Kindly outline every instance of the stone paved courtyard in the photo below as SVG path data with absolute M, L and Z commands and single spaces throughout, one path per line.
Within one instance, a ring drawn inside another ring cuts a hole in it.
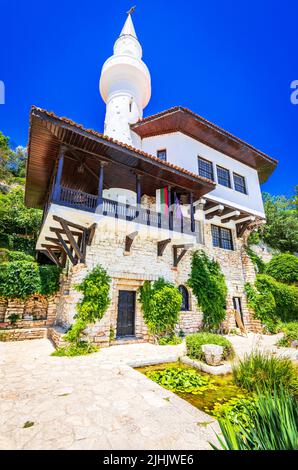
M 172 393 L 160 387 L 126 364 L 135 364 L 143 357 L 149 362 L 160 360 L 176 360 L 182 352 L 183 345 L 162 347 L 146 344 L 115 346 L 89 356 L 69 358 L 65 357 L 50 357 L 53 347 L 47 339 L 21 342 L 0 343 L 0 449 L 178 449 L 211 449 L 207 441 L 214 440 L 214 429 L 218 431 L 217 424 L 208 415 L 198 410 Z
M 104 349 L 92 355 L 72 358 L 49 356 L 54 349 L 50 341 L 43 339 L 31 341 L 0 343 L 0 449 L 186 449 L 210 449 L 209 441 L 216 441 L 214 432 L 219 430 L 218 425 L 211 417 L 195 408 L 174 394 L 162 388 L 132 368 L 141 365 L 175 361 L 185 353 L 185 345 L 171 346 L 156 346 L 148 343 L 116 346 Z M 280 335 L 269 336 L 250 334 L 246 337 L 229 336 L 239 357 L 255 348 L 287 356 L 297 360 L 298 349 L 286 348 L 277 349 L 274 345 Z

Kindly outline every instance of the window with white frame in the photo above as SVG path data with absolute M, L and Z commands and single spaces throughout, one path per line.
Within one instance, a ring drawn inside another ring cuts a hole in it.
M 244 194 L 247 194 L 247 192 L 245 178 L 239 174 L 233 173 L 234 185 L 235 190 Z
M 220 166 L 217 166 L 217 175 L 218 183 L 226 187 L 231 188 L 231 184 L 230 173 L 227 169 Z
M 213 181 L 214 180 L 213 167 L 212 162 L 209 161 L 201 157 L 198 157 L 198 172 L 200 176 L 207 178 Z

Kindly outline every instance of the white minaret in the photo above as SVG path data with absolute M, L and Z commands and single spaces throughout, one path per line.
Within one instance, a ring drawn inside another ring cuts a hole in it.
M 104 134 L 127 144 L 132 145 L 130 125 L 138 121 L 143 116 L 143 110 L 148 103 L 151 95 L 151 82 L 149 70 L 142 60 L 142 48 L 137 38 L 130 13 L 129 13 L 123 28 L 119 37 L 114 44 L 113 54 L 104 64 L 102 68 L 99 86 L 101 95 L 106 104 L 106 112 L 104 128 Z

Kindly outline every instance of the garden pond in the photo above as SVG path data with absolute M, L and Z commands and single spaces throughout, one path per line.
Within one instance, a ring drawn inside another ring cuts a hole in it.
M 232 374 L 220 376 L 216 376 L 200 371 L 181 362 L 174 362 L 154 365 L 137 368 L 135 369 L 165 388 L 173 392 L 197 408 L 215 417 L 220 417 L 225 410 L 229 411 L 231 407 L 234 408 L 239 408 L 240 402 L 249 402 L 253 401 L 251 394 L 234 385 Z

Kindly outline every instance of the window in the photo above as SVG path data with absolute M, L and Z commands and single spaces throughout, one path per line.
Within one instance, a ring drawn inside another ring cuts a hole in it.
M 247 194 L 245 179 L 244 177 L 235 173 L 233 174 L 234 182 L 234 186 L 235 190 L 244 194 Z
M 189 296 L 188 291 L 186 287 L 182 285 L 181 284 L 178 288 L 182 296 L 181 312 L 182 311 L 189 311 Z
M 213 167 L 212 162 L 211 162 L 200 157 L 198 157 L 198 172 L 200 176 L 213 180 L 214 180 Z
M 222 185 L 230 188 L 231 187 L 230 174 L 229 170 L 219 166 L 217 166 L 217 171 L 218 183 Z
M 213 225 L 211 226 L 212 236 L 213 247 L 218 247 L 229 250 L 233 250 L 233 247 L 232 234 L 231 230 Z
M 167 153 L 166 149 L 162 149 L 164 150 L 158 150 L 157 153 L 157 157 L 161 159 L 162 160 L 166 161 L 167 159 Z

